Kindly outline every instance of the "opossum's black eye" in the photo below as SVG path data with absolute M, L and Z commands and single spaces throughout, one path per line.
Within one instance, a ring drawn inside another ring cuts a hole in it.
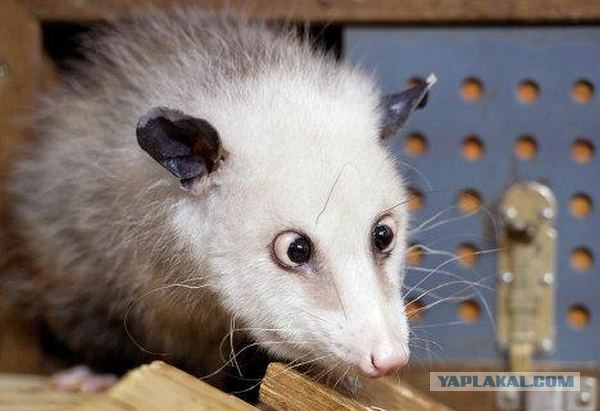
M 273 250 L 276 257 L 280 263 L 287 267 L 294 268 L 310 261 L 312 254 L 312 245 L 309 239 L 304 235 L 291 231 L 281 233 L 277 236 L 273 244 Z
M 394 221 L 391 217 L 387 216 L 379 221 L 374 227 L 372 233 L 372 242 L 375 250 L 380 253 L 389 253 L 394 247 L 395 243 L 395 239 L 396 225 Z

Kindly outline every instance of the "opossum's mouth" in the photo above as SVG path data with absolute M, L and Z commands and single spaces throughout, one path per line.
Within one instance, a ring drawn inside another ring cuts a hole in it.
M 409 355 L 408 350 L 393 347 L 389 344 L 378 344 L 371 354 L 360 356 L 350 356 L 343 353 L 337 354 L 316 352 L 308 348 L 301 348 L 291 343 L 278 344 L 276 351 L 271 346 L 272 355 L 277 359 L 282 360 L 290 366 L 311 375 L 331 376 L 335 375 L 339 378 L 343 378 L 341 374 L 345 374 L 350 377 L 359 375 L 370 378 L 378 378 L 394 374 L 408 363 Z

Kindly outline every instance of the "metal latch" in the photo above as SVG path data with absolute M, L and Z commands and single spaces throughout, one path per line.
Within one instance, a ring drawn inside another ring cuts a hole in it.
M 524 411 L 593 411 L 597 410 L 597 382 L 595 378 L 591 377 L 581 377 L 580 384 L 580 391 L 549 391 L 527 392 L 525 398 Z
M 500 206 L 502 229 L 499 241 L 498 267 L 497 336 L 500 347 L 508 350 L 509 370 L 513 372 L 533 371 L 533 359 L 536 353 L 549 353 L 555 347 L 555 329 L 554 324 L 556 269 L 556 231 L 554 227 L 556 212 L 556 200 L 548 187 L 536 182 L 527 182 L 511 186 L 503 196 Z M 497 405 L 500 410 L 550 411 L 595 411 L 597 404 L 597 381 L 591 377 L 582 377 L 580 391 L 542 391 L 536 392 L 498 391 Z
M 533 357 L 537 353 L 548 353 L 554 349 L 555 336 L 554 319 L 554 308 L 556 273 L 556 231 L 554 227 L 557 207 L 555 199 L 550 189 L 546 186 L 536 182 L 527 182 L 511 186 L 505 193 L 501 201 L 500 207 L 502 226 L 499 242 L 498 267 L 499 285 L 497 292 L 497 337 L 500 347 L 508 350 L 509 370 L 515 372 L 532 370 Z
M 580 382 L 580 391 L 531 391 L 527 392 L 511 391 L 501 391 L 497 393 L 497 410 L 506 411 L 596 411 L 598 403 L 598 383 L 594 377 L 582 376 Z

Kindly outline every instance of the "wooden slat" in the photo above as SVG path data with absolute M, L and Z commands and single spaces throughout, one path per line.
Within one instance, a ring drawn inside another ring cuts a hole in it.
M 365 411 L 369 408 L 328 388 L 313 381 L 294 370 L 280 363 L 270 363 L 260 389 L 260 401 L 276 410 L 298 411 L 309 410 L 330 410 Z
M 12 0 L 0 0 L 0 183 L 2 188 L 7 174 L 14 149 L 21 145 L 26 132 L 23 122 L 24 113 L 39 91 L 47 87 L 52 80 L 53 66 L 44 58 L 40 22 Z M 3 307 L 2 288 L 0 291 L 0 370 L 14 372 L 40 372 L 48 371 L 48 363 L 37 346 L 32 328 L 18 320 Z M 0 256 L 0 285 L 7 268 L 12 263 L 9 244 L 10 240 L 5 230 L 9 218 L 6 214 L 8 202 L 5 193 L 0 191 Z
M 246 411 L 257 410 L 256 408 L 233 396 L 227 394 L 188 374 L 160 361 L 156 361 L 150 364 L 142 366 L 130 372 L 115 386 L 102 396 L 73 408 L 73 411 L 161 411 L 165 410 L 192 411 L 214 411 L 219 410 Z
M 297 371 L 279 363 L 271 363 L 268 368 L 260 390 L 260 401 L 276 410 L 301 411 L 309 409 L 328 410 L 346 410 L 350 411 L 382 409 L 389 410 L 420 411 L 451 411 L 451 409 L 429 398 L 407 385 L 389 379 L 369 380 L 362 380 L 362 387 L 355 398 L 350 398 L 311 380 Z
M 357 397 L 363 404 L 372 404 L 384 410 L 391 410 L 400 409 L 404 411 L 451 411 L 451 408 L 439 402 L 428 395 L 427 396 L 423 393 L 429 393 L 429 387 L 425 387 L 422 391 L 416 389 L 404 382 L 400 382 L 395 378 L 391 377 L 377 380 L 363 380 L 362 389 L 357 393 Z M 443 399 L 438 400 L 443 401 Z
M 42 49 L 42 40 L 39 22 L 21 9 L 13 0 L 1 0 L 0 5 L 0 128 L 2 132 L 0 142 L 0 165 L 3 172 L 6 168 L 6 159 L 16 140 L 22 135 L 23 129 L 15 117 L 19 115 L 31 100 L 41 85 L 41 74 L 45 67 Z
M 168 6 L 174 3 L 195 4 L 204 8 L 219 9 L 225 7 L 244 10 L 252 15 L 277 19 L 326 22 L 423 22 L 428 23 L 447 22 L 600 22 L 600 1 L 596 0 L 177 0 L 92 0 L 19 0 L 33 15 L 45 20 L 80 20 L 101 18 L 108 13 L 115 15 L 140 12 L 149 4 Z
M 41 34 L 38 22 L 24 11 L 11 0 L 0 1 L 0 129 L 2 133 L 0 137 L 0 175 L 4 175 L 7 168 L 7 160 L 11 148 L 22 133 L 22 128 L 15 122 L 15 117 L 30 99 L 36 88 L 37 69 L 41 64 L 42 59 L 41 48 Z M 0 197 L 0 208 L 3 209 L 5 205 L 4 197 Z
M 0 411 L 61 411 L 92 400 L 99 396 L 99 394 L 65 392 L 54 389 L 51 384 L 49 378 L 39 376 L 10 374 L 0 374 Z

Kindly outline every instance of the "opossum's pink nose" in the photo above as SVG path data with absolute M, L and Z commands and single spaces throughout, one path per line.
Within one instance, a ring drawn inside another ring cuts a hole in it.
M 368 376 L 376 378 L 385 375 L 389 375 L 394 373 L 407 364 L 409 356 L 407 352 L 399 347 L 395 347 L 387 341 L 376 344 L 371 353 L 370 358 L 370 364 L 367 363 L 361 364 L 361 371 Z

